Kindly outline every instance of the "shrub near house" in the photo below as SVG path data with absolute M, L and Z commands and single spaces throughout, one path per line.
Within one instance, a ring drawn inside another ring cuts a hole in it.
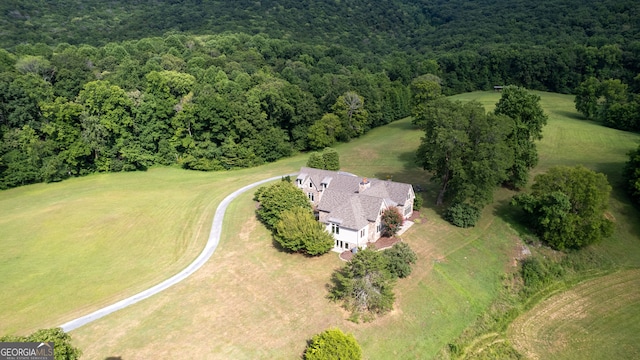
M 333 242 L 331 235 L 324 231 L 324 227 L 315 220 L 310 204 L 301 192 L 285 178 L 283 181 L 267 186 L 259 188 L 255 194 L 254 199 L 260 202 L 260 206 L 257 211 L 258 217 L 273 233 L 274 239 L 283 249 L 293 252 L 299 252 L 314 256 L 324 254 L 331 249 Z

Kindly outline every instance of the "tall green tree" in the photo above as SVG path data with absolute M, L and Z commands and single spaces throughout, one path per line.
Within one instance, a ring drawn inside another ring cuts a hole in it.
M 306 166 L 311 168 L 324 169 L 325 165 L 324 160 L 321 153 L 317 152 L 314 151 L 309 154 L 309 157 Z
M 550 169 L 544 174 L 537 175 L 530 194 L 521 194 L 514 197 L 512 203 L 522 208 L 527 215 L 527 219 L 534 230 L 547 244 L 556 249 L 577 249 L 599 241 L 603 238 L 611 235 L 613 230 L 613 224 L 606 216 L 611 188 L 604 174 L 595 172 L 582 166 L 571 167 L 559 166 Z
M 435 204 L 442 205 L 447 195 L 454 203 L 469 202 L 477 206 L 485 206 L 491 199 L 495 187 L 507 178 L 507 171 L 513 164 L 513 153 L 506 140 L 513 130 L 513 122 L 509 118 L 486 113 L 481 104 L 474 102 L 465 103 L 455 102 L 443 98 L 434 101 L 432 108 L 439 108 L 438 113 L 425 115 L 422 126 L 425 134 L 417 151 L 417 162 L 426 170 L 432 171 L 433 176 L 441 185 Z
M 576 110 L 583 114 L 588 119 L 595 119 L 598 112 L 598 102 L 600 95 L 600 81 L 594 77 L 589 77 L 578 86 L 575 90 L 575 95 L 574 101 Z
M 542 139 L 542 130 L 548 121 L 548 117 L 544 112 L 540 104 L 540 97 L 527 91 L 523 87 L 508 86 L 503 89 L 501 98 L 496 105 L 494 112 L 498 115 L 505 115 L 511 118 L 515 121 L 515 126 L 513 132 L 509 135 L 508 139 L 510 147 L 514 150 L 514 160 L 512 165 L 509 170 L 509 176 L 507 180 L 510 185 L 516 188 L 520 188 L 526 185 L 529 177 L 529 170 L 536 166 L 538 161 L 537 148 L 535 142 Z
M 627 191 L 631 198 L 635 203 L 640 205 L 640 145 L 636 150 L 629 152 L 629 159 L 625 165 L 623 172 L 623 176 L 625 181 Z
M 344 129 L 339 117 L 332 113 L 331 113 L 325 115 L 308 128 L 307 133 L 307 140 L 309 148 L 316 150 L 331 146 L 340 138 L 344 138 Z
M 358 137 L 368 131 L 370 123 L 369 114 L 364 105 L 364 98 L 355 92 L 349 91 L 340 96 L 339 96 L 332 108 L 333 112 L 340 118 L 346 139 L 340 139 L 343 140 L 347 140 Z
M 404 242 L 398 242 L 389 249 L 384 250 L 382 253 L 386 259 L 387 265 L 387 269 L 393 277 L 404 278 L 410 275 L 412 271 L 412 264 L 415 264 L 417 260 L 417 256 L 408 244 Z
M 386 260 L 380 252 L 367 248 L 357 252 L 349 262 L 340 270 L 335 272 L 332 279 L 333 285 L 330 290 L 330 298 L 343 301 L 346 308 L 352 312 L 352 318 L 357 321 L 361 317 L 366 321 L 371 320 L 374 315 L 381 314 L 391 310 L 395 298 L 393 291 L 395 280 L 386 267 Z
M 324 165 L 324 169 L 334 171 L 340 170 L 340 162 L 339 153 L 335 149 L 327 147 L 322 151 L 322 157 Z

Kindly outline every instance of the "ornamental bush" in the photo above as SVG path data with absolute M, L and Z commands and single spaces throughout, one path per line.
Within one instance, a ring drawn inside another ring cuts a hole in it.
M 360 346 L 352 334 L 344 334 L 341 330 L 334 328 L 325 331 L 314 336 L 309 343 L 304 356 L 306 360 L 357 360 L 362 359 L 362 351 Z
M 324 230 L 324 226 L 316 220 L 311 210 L 307 208 L 295 207 L 296 208 L 284 210 L 280 215 L 280 220 L 275 224 L 274 238 L 283 248 L 289 251 L 305 253 L 312 256 L 320 255 L 328 252 L 333 246 L 334 240 L 331 234 Z
M 392 248 L 383 251 L 383 255 L 386 259 L 386 268 L 393 277 L 404 278 L 410 275 L 412 270 L 412 264 L 415 264 L 417 257 L 415 253 L 406 242 L 399 242 L 394 244 Z
M 383 211 L 381 220 L 384 227 L 384 235 L 390 237 L 395 236 L 402 226 L 404 222 L 404 219 L 402 215 L 396 207 L 390 207 Z
M 454 225 L 459 227 L 466 228 L 475 226 L 480 217 L 481 210 L 476 207 L 466 203 L 457 203 L 448 208 L 445 214 L 445 219 Z
M 258 218 L 270 229 L 273 230 L 276 224 L 280 219 L 282 212 L 297 207 L 305 208 L 311 211 L 311 205 L 304 193 L 293 184 L 283 179 L 284 180 L 267 186 L 259 188 L 255 193 L 254 198 L 261 203 L 257 211 Z

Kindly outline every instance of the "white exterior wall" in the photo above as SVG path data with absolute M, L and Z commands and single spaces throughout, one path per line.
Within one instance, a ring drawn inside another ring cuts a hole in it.
M 369 240 L 370 232 L 370 225 L 365 226 L 364 228 L 358 231 L 341 227 L 338 234 L 332 232 L 332 224 L 327 224 L 325 228 L 327 232 L 332 234 L 334 238 L 334 244 L 333 251 L 337 252 L 341 252 L 350 250 L 354 248 L 366 248 L 367 244 Z M 364 231 L 364 236 L 361 236 L 361 231 Z

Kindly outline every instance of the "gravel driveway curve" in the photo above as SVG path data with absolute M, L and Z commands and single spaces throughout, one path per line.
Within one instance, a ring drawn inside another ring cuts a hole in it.
M 288 175 L 278 176 L 256 182 L 241 188 L 226 197 L 219 205 L 213 217 L 209 238 L 203 250 L 197 258 L 183 270 L 170 278 L 148 289 L 122 300 L 59 326 L 66 332 L 71 331 L 100 318 L 150 297 L 176 284 L 185 279 L 196 271 L 205 264 L 215 251 L 219 243 L 221 234 L 223 219 L 228 205 L 236 198 L 243 193 L 253 188 L 268 182 L 280 179 L 283 177 L 295 175 L 294 173 Z

